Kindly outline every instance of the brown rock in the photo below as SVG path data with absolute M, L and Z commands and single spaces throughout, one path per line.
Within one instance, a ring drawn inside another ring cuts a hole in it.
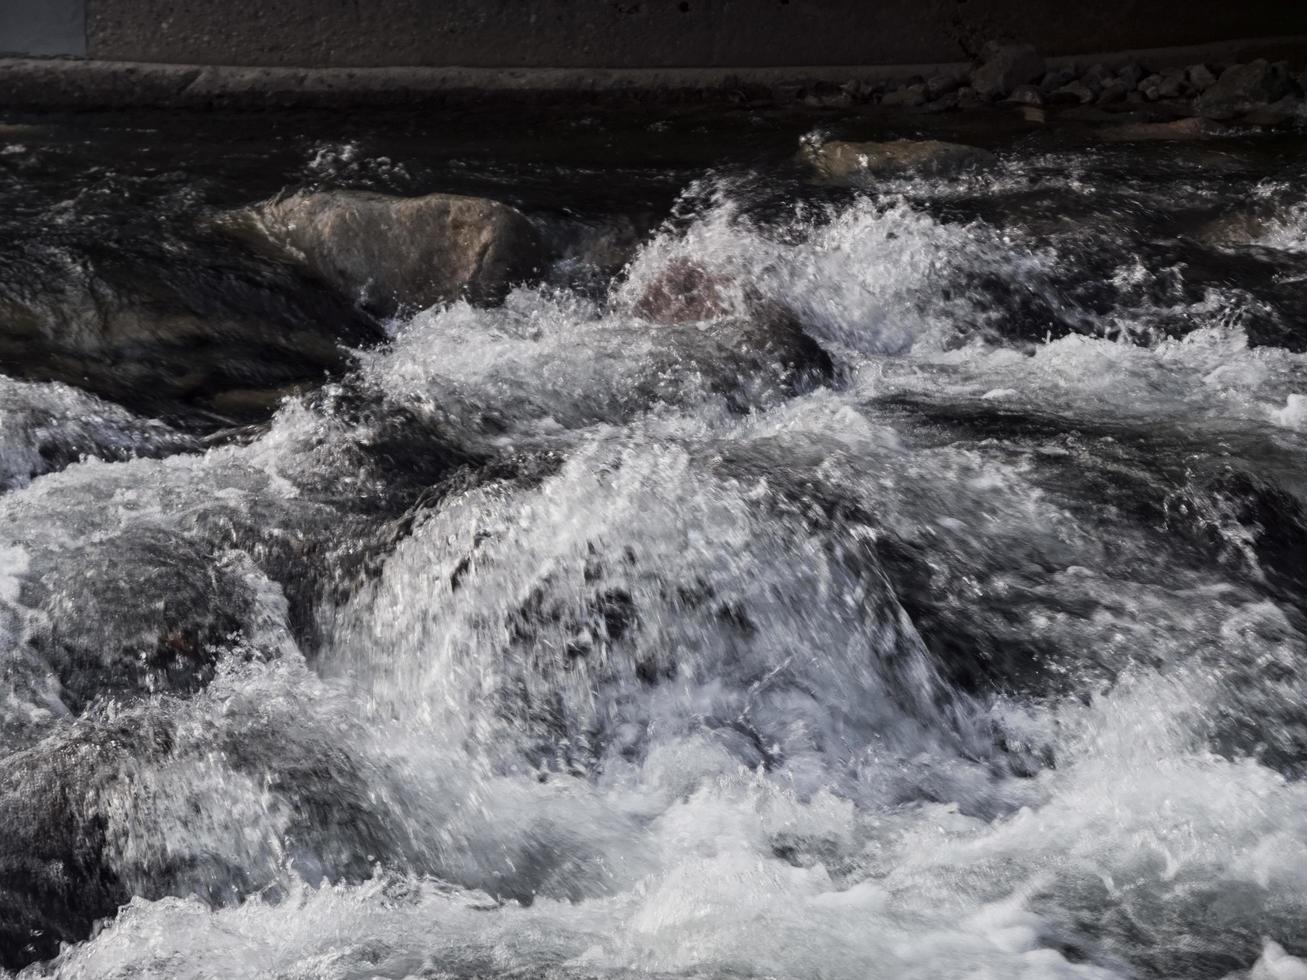
M 633 312 L 644 319 L 666 324 L 683 324 L 717 319 L 735 313 L 734 290 L 731 282 L 721 275 L 712 273 L 688 259 L 680 258 L 670 262 L 666 270 L 650 283 L 633 305 Z
M 824 179 L 840 182 L 866 175 L 892 175 L 913 172 L 936 174 L 954 172 L 973 166 L 981 166 L 994 162 L 996 158 L 987 151 L 970 146 L 931 140 L 922 141 L 901 140 L 890 143 L 832 141 L 817 147 L 806 147 L 801 155 Z
M 265 235 L 326 281 L 362 301 L 365 307 L 385 315 L 403 307 L 426 307 L 464 297 L 474 302 L 492 302 L 502 297 L 511 284 L 528 276 L 540 258 L 541 245 L 532 225 L 516 210 L 500 202 L 441 193 L 418 198 L 401 198 L 368 192 L 342 191 L 296 194 L 259 205 L 250 218 Z
M 1192 117 L 1166 122 L 1139 122 L 1107 127 L 1099 131 L 1099 135 L 1106 140 L 1126 142 L 1195 140 L 1219 136 L 1228 131 L 1225 126 L 1200 118 Z

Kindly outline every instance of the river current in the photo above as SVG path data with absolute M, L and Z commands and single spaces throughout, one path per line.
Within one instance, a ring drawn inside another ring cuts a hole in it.
M 813 183 L 794 159 L 801 138 L 842 123 L 740 110 L 725 121 L 690 110 L 668 117 L 542 119 L 512 133 L 468 118 L 18 118 L 0 129 L 0 294 L 88 280 L 226 316 L 244 304 L 313 322 L 355 316 L 258 254 L 239 254 L 212 230 L 219 215 L 289 188 L 476 193 L 515 204 L 551 247 L 549 265 L 498 303 L 401 311 L 351 347 L 347 367 L 288 393 L 267 419 L 231 419 L 158 400 L 149 379 L 93 393 L 55 378 L 58 352 L 0 362 L 0 960 L 25 979 L 56 978 L 1018 978 L 1307 978 L 1307 870 L 1307 138 L 1239 133 L 1197 142 L 1121 143 L 1005 122 L 949 136 L 984 142 L 999 162 L 955 177 L 894 176 L 839 189 Z M 650 323 L 639 298 L 670 271 L 689 267 L 718 283 L 710 311 L 687 322 Z M 765 309 L 803 333 L 800 371 L 771 362 Z M 219 345 L 187 357 L 238 357 Z

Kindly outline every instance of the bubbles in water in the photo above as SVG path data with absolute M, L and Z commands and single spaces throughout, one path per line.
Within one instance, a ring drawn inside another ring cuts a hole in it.
M 878 192 L 761 215 L 723 189 L 693 189 L 607 292 L 522 286 L 494 310 L 454 302 L 413 316 L 348 379 L 285 403 L 270 424 L 210 450 L 58 386 L 0 387 L 0 480 L 0 633 L 8 773 L 0 783 L 0 814 L 62 800 L 61 821 L 21 821 L 0 851 L 0 888 L 104 925 L 26 975 L 67 977 L 752 976 L 805 977 L 1294 977 L 1303 971 L 1307 901 L 1301 567 L 1304 355 L 1252 342 L 1232 292 L 1188 293 L 1185 275 L 1136 256 L 1099 283 L 1118 300 L 1106 314 L 1067 292 L 1068 240 L 929 208 L 917 198 L 1030 190 L 1030 175 L 962 188 L 903 180 Z M 13 872 L 47 827 L 92 886 L 76 892 Z M 314 177 L 359 179 L 360 148 L 349 143 L 316 150 Z M 1075 172 L 1071 190 L 1097 199 L 1097 178 Z

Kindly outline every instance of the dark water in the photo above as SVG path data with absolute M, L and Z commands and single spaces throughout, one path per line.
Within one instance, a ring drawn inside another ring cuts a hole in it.
M 892 178 L 850 189 L 815 186 L 793 160 L 801 135 L 916 135 L 909 127 L 741 109 L 731 114 L 469 115 L 19 118 L 0 125 L 0 694 L 0 963 L 34 977 L 275 977 L 1298 978 L 1306 975 L 1307 844 L 1307 137 L 1245 134 L 1195 143 L 1113 144 L 1089 129 L 1027 127 L 1005 117 L 945 123 L 939 134 L 988 146 L 1000 163 L 956 178 Z M 302 271 L 226 235 L 223 216 L 284 189 L 481 193 L 519 206 L 548 243 L 546 270 L 492 309 L 456 303 L 379 322 Z M 702 322 L 654 325 L 638 315 L 641 294 L 669 270 L 690 265 L 727 284 L 723 305 Z M 272 419 L 234 390 L 287 393 Z M 130 341 L 108 350 L 97 331 L 111 321 Z

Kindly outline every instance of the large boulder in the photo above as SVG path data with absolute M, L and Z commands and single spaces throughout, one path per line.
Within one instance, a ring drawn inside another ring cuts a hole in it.
M 1263 58 L 1246 64 L 1235 65 L 1226 69 L 1215 83 L 1195 101 L 1195 109 L 1204 118 L 1221 121 L 1233 119 L 1286 98 L 1301 95 L 1301 89 L 1286 65 L 1282 63 L 1271 64 Z
M 975 166 L 982 166 L 996 162 L 992 153 L 975 147 L 933 140 L 899 140 L 890 142 L 861 142 L 831 141 L 818 146 L 805 147 L 802 156 L 824 179 L 834 182 L 846 182 L 862 176 L 890 176 L 908 173 L 918 173 L 936 175 L 956 172 Z
M 630 310 L 639 318 L 659 327 L 655 349 L 659 351 L 652 363 L 658 366 L 657 375 L 688 373 L 701 379 L 737 410 L 746 411 L 774 397 L 783 397 L 830 380 L 835 369 L 828 353 L 806 333 L 792 312 L 721 271 L 711 270 L 686 258 L 675 258 L 637 290 Z
M 971 72 L 971 86 L 983 99 L 996 100 L 1008 95 L 1021 85 L 1038 83 L 1045 77 L 1046 62 L 1031 45 L 1002 45 L 991 43 L 985 47 L 980 62 Z
M 215 700 L 162 701 L 67 724 L 38 744 L 0 759 L 0 975 L 54 955 L 61 944 L 81 941 L 91 934 L 96 921 L 112 915 L 135 895 L 154 900 L 169 895 L 192 896 L 214 905 L 233 902 L 284 880 L 287 866 L 308 882 L 366 880 L 377 863 L 414 867 L 420 873 L 435 870 L 412 851 L 393 804 L 392 779 L 361 748 L 364 733 L 356 729 L 340 737 L 347 719 L 313 720 L 281 688 L 242 690 L 235 686 Z
M 312 272 L 361 302 L 365 309 L 386 316 L 402 308 L 424 308 L 462 298 L 481 304 L 501 299 L 511 284 L 528 276 L 540 261 L 541 243 L 531 223 L 513 207 L 488 199 L 438 193 L 417 198 L 401 198 L 370 192 L 334 191 L 297 193 L 258 205 L 246 217 L 272 242 L 288 251 Z
M 61 381 L 147 414 L 243 421 L 266 415 L 281 395 L 298 385 L 320 383 L 327 375 L 345 371 L 352 363 L 347 349 L 381 341 L 385 335 L 378 324 L 343 298 L 318 288 L 306 274 L 284 263 L 269 263 L 226 241 L 195 243 L 133 239 L 129 247 L 80 242 L 74 247 L 23 246 L 0 254 L 0 360 L 7 374 L 30 381 Z M 243 395 L 240 405 L 223 403 L 232 391 Z

